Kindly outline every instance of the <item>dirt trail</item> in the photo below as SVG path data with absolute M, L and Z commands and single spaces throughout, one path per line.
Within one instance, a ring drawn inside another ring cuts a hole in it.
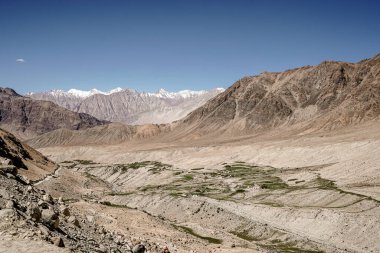
M 51 174 L 50 174 L 39 180 L 34 182 L 34 186 L 38 186 L 40 184 L 53 178 L 54 177 L 58 177 L 60 172 L 62 168 L 63 167 L 59 167 Z

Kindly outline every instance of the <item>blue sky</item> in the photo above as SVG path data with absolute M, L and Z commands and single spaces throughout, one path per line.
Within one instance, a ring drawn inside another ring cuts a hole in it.
M 186 89 L 207 89 L 215 87 L 227 87 L 243 76 L 259 74 L 263 71 L 280 71 L 305 65 L 315 65 L 324 60 L 337 60 L 354 62 L 380 54 L 380 1 L 374 0 L 347 1 L 337 0 L 279 0 L 275 1 L 221 0 L 132 1 L 62 0 L 30 1 L 0 0 L 0 86 L 8 86 L 23 94 L 29 91 L 78 88 L 108 90 L 117 86 L 132 88 L 142 91 L 155 91 L 162 87 L 171 91 Z

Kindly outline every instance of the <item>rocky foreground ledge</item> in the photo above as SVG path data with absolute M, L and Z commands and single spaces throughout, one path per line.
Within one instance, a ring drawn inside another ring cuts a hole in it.
M 139 241 L 130 239 L 123 234 L 112 232 L 94 223 L 93 217 L 89 216 L 84 216 L 69 208 L 62 199 L 54 199 L 46 192 L 33 186 L 29 180 L 24 177 L 17 174 L 16 169 L 13 165 L 4 164 L 0 166 L 0 252 L 12 252 L 12 245 L 19 243 L 20 244 L 16 251 L 21 253 L 23 248 L 27 252 L 123 252 L 131 252 L 135 253 L 150 252 L 169 252 L 168 248 L 164 247 L 143 239 Z

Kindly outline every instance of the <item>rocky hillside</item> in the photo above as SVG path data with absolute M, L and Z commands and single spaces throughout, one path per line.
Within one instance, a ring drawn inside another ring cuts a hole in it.
M 18 171 L 18 174 L 25 176 L 32 180 L 36 180 L 44 176 L 53 172 L 56 167 L 56 165 L 37 151 L 33 149 L 27 145 L 19 141 L 16 137 L 9 133 L 1 129 L 0 130 L 0 162 L 3 169 L 7 169 L 12 173 Z
M 54 130 L 62 128 L 77 130 L 84 129 L 99 125 L 107 124 L 109 122 L 99 120 L 94 117 L 84 113 L 76 113 L 48 101 L 41 101 L 22 96 L 18 94 L 13 90 L 8 88 L 0 88 L 0 126 L 22 138 L 30 138 Z
M 55 91 L 39 93 L 33 93 L 27 94 L 30 98 L 51 101 L 72 111 L 89 114 L 97 118 L 114 122 L 122 122 L 135 125 L 138 124 L 153 124 L 168 123 L 183 118 L 189 113 L 220 93 L 225 90 L 220 88 L 207 91 L 191 91 L 187 90 L 178 92 L 169 92 L 162 89 L 156 93 L 141 93 L 134 90 L 118 88 L 109 92 L 92 91 L 88 92 L 80 91 L 73 92 Z
M 25 169 L 33 170 L 35 168 L 26 166 L 21 162 L 25 159 L 33 159 L 27 150 L 22 149 L 22 145 L 15 149 L 15 145 L 20 145 L 19 141 L 10 135 L 4 137 L 1 131 L 2 136 L 1 141 L 2 141 L 0 157 L 1 161 L 8 164 L 0 164 L 0 251 L 3 252 L 144 252 L 136 249 L 149 247 L 149 244 L 143 245 L 138 244 L 133 248 L 132 242 L 122 234 L 114 233 L 94 223 L 93 218 L 86 216 L 69 208 L 62 198 L 58 199 L 53 199 L 45 190 L 39 189 L 32 184 L 29 179 L 19 174 L 10 163 L 18 166 L 25 166 Z M 11 141 L 3 142 L 6 138 L 11 138 Z
M 283 126 L 298 126 L 309 129 L 331 129 L 362 122 L 378 118 L 380 114 L 380 54 L 373 58 L 354 63 L 326 61 L 317 66 L 308 66 L 283 72 L 266 72 L 257 76 L 245 77 L 236 82 L 224 92 L 194 111 L 178 124 L 181 131 L 186 128 L 188 132 L 197 133 L 211 133 L 216 131 L 243 132 L 250 132 L 254 129 L 265 129 Z
M 77 172 L 78 166 L 84 164 L 93 166 L 92 161 L 78 160 L 58 165 L 53 163 L 6 131 L 0 129 L 0 252 L 10 252 L 27 253 L 48 252 L 52 253 L 65 252 L 125 252 L 140 253 L 144 252 L 159 253 L 170 253 L 169 248 L 177 252 L 216 252 L 222 246 L 218 244 L 214 246 L 207 243 L 208 238 L 191 234 L 180 228 L 173 225 L 168 221 L 125 206 L 114 205 L 106 201 L 99 201 L 98 193 L 108 194 L 114 186 L 86 172 Z M 151 162 L 155 167 L 149 170 L 157 178 L 157 171 L 162 170 L 162 164 L 155 162 Z M 149 133 L 150 129 L 138 127 L 134 135 Z M 130 165 L 114 165 L 121 168 L 125 173 L 130 166 L 136 169 L 136 164 Z M 229 252 L 231 245 L 223 245 L 224 251 L 219 252 Z M 235 246 L 237 253 L 239 248 Z

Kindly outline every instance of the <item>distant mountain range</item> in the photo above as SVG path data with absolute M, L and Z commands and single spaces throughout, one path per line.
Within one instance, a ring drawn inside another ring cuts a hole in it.
M 282 131 L 287 129 L 299 133 L 329 130 L 380 119 L 380 54 L 372 58 L 355 63 L 326 61 L 316 66 L 307 66 L 280 72 L 265 72 L 259 75 L 246 77 L 239 80 L 226 90 L 216 89 L 209 91 L 184 91 L 173 93 L 161 90 L 156 93 L 142 93 L 128 89 L 117 89 L 107 92 L 93 90 L 88 92 L 73 90 L 66 92 L 62 91 L 28 94 L 32 98 L 21 96 L 10 88 L 0 88 L 0 126 L 24 139 L 29 139 L 29 143 L 36 147 L 56 145 L 114 144 L 134 139 L 145 139 L 154 136 L 168 140 L 180 140 L 204 137 L 217 138 L 227 136 L 238 136 L 272 130 Z M 159 123 L 175 121 L 170 124 L 156 125 L 150 124 L 135 126 L 111 122 L 126 122 L 130 124 Z M 72 111 L 61 107 L 57 104 L 70 108 Z M 44 101 L 38 99 L 50 100 L 56 102 Z
M 13 89 L 0 87 L 0 127 L 11 132 L 19 137 L 23 139 L 31 138 L 50 131 L 62 128 L 77 130 L 110 123 L 106 121 L 99 120 L 92 116 L 84 113 L 77 113 L 61 107 L 49 101 L 36 100 L 22 96 L 15 92 Z
M 157 126 L 149 125 L 139 127 L 120 124 L 103 125 L 78 131 L 72 130 L 56 130 L 42 135 L 27 142 L 35 147 L 57 146 L 61 145 L 114 144 L 128 141 L 132 139 L 149 138 L 156 135 L 158 140 L 163 141 L 189 140 L 203 138 L 209 140 L 220 138 L 241 136 L 247 134 L 259 134 L 267 131 L 274 130 L 278 132 L 290 131 L 294 134 L 328 130 L 340 128 L 380 119 L 380 54 L 378 56 L 355 63 L 331 61 L 326 61 L 316 66 L 307 66 L 282 72 L 265 72 L 259 75 L 246 77 L 239 80 L 226 90 L 193 111 L 183 118 L 171 124 Z M 94 95 L 93 98 L 99 99 L 103 96 Z
M 130 89 L 117 88 L 107 92 L 103 92 L 96 89 L 88 91 L 83 91 L 75 89 L 70 89 L 69 91 L 55 90 L 46 92 L 34 93 L 28 93 L 27 96 L 36 100 L 44 100 L 53 102 L 65 108 L 75 112 L 89 114 L 99 119 L 115 122 L 121 122 L 131 124 L 148 124 L 152 123 L 156 124 L 165 123 L 169 123 L 182 118 L 195 109 L 204 104 L 210 99 L 224 91 L 224 88 L 218 88 L 207 91 L 197 91 L 185 90 L 177 92 L 171 92 L 161 89 L 155 93 L 140 92 Z

